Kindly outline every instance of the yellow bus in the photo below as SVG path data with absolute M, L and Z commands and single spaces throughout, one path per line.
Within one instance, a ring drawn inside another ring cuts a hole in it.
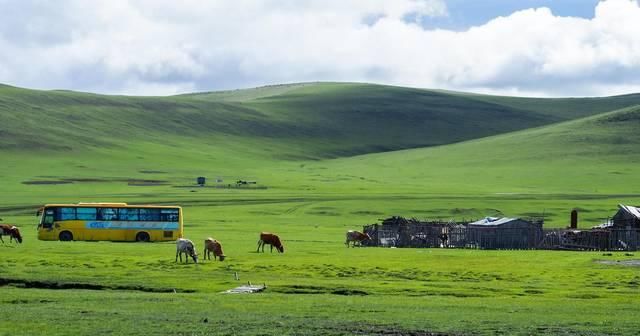
M 183 237 L 183 219 L 181 206 L 131 205 L 124 203 L 79 203 L 77 204 L 48 204 L 39 210 L 38 239 L 68 241 L 76 240 L 95 241 L 137 241 L 141 242 L 156 241 L 172 241 Z

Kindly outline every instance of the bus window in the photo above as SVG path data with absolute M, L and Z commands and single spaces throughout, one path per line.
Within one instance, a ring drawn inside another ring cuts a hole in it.
M 139 210 L 139 217 L 141 221 L 159 221 L 160 219 L 160 213 L 159 209 L 146 208 L 142 208 L 140 209 Z
M 124 221 L 137 221 L 139 220 L 138 209 L 128 208 L 120 208 L 119 211 L 119 220 Z
M 91 220 L 95 221 L 97 218 L 97 209 L 95 208 L 90 208 L 80 207 L 82 208 L 77 208 L 77 219 L 80 220 Z
M 177 209 L 161 209 L 160 218 L 161 221 L 177 222 L 178 220 L 179 214 L 179 210 Z
M 64 207 L 62 208 L 58 208 L 56 219 L 59 220 L 75 220 L 76 218 L 76 208 L 68 207 Z
M 98 214 L 97 219 L 106 221 L 117 220 L 118 213 L 117 212 L 118 209 L 114 208 L 98 208 Z

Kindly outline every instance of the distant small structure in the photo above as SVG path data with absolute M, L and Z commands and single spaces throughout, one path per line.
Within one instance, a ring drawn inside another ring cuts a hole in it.
M 197 184 L 200 186 L 204 186 L 206 182 L 206 178 L 204 177 L 197 177 Z
M 255 181 L 239 180 L 237 181 L 236 182 L 236 186 L 239 187 L 249 185 L 254 185 L 258 183 Z
M 543 236 L 543 225 L 542 221 L 532 221 L 519 218 L 502 218 L 489 217 L 467 224 L 467 244 L 477 248 L 486 249 L 531 249 L 536 248 Z
M 637 207 L 620 204 L 618 206 L 619 208 L 616 214 L 612 217 L 613 229 L 640 229 L 640 208 Z
M 573 229 L 577 229 L 578 227 L 578 211 L 577 209 L 573 209 L 571 212 L 571 217 L 570 228 Z

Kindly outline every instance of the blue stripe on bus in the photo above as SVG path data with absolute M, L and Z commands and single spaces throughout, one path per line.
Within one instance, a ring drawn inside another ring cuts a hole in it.
M 179 229 L 179 222 L 143 222 L 109 221 L 93 221 L 91 222 L 87 222 L 84 226 L 88 229 L 129 229 L 152 230 L 166 230 L 166 231 Z

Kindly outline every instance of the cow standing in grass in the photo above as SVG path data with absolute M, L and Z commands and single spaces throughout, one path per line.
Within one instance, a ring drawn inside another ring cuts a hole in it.
M 210 261 L 210 256 L 213 251 L 214 256 L 214 260 L 219 257 L 220 261 L 222 261 L 226 258 L 223 252 L 222 247 L 220 242 L 212 238 L 207 238 L 204 242 L 204 260 L 209 259 Z
M 372 238 L 368 235 L 370 234 L 359 232 L 360 231 L 348 230 L 346 234 L 346 241 L 345 243 L 348 248 L 351 241 L 354 248 L 357 244 L 357 246 L 361 246 L 363 241 L 369 240 Z
M 22 238 L 21 234 L 19 230 L 16 226 L 9 224 L 0 224 L 0 240 L 4 245 L 4 241 L 2 238 L 3 235 L 7 235 L 10 236 L 10 241 L 11 243 L 15 239 L 17 243 L 22 243 Z
M 273 250 L 273 246 L 274 248 L 275 246 L 279 253 L 284 253 L 284 248 L 282 243 L 280 239 L 277 235 L 271 233 L 265 232 L 260 233 L 260 238 L 258 242 L 258 247 L 257 252 L 260 252 L 260 247 L 262 247 L 262 252 L 264 252 L 264 245 L 269 244 L 271 247 L 271 253 Z
M 179 238 L 176 242 L 176 262 L 178 261 L 178 257 L 180 258 L 180 262 L 182 262 L 182 254 L 185 253 L 185 261 L 187 264 L 190 256 L 197 265 L 198 261 L 198 256 L 196 252 L 194 243 L 190 240 L 182 238 Z

